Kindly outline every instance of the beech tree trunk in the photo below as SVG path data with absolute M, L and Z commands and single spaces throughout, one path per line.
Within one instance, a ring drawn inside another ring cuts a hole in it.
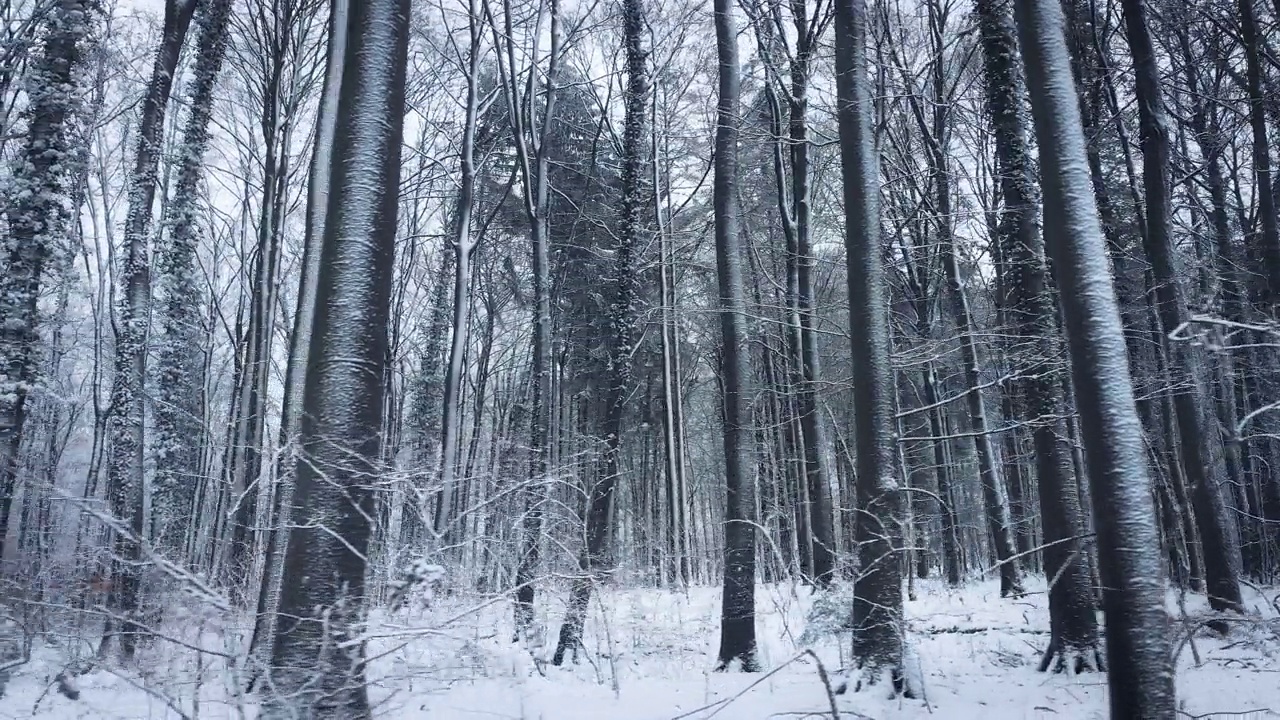
M 321 264 L 329 204 L 331 174 L 338 116 L 338 98 L 342 85 L 343 61 L 346 51 L 350 0 L 333 0 L 330 11 L 327 60 L 317 115 L 317 123 L 308 182 L 305 232 L 296 310 L 289 345 L 280 428 L 280 458 L 277 464 L 273 500 L 267 534 L 254 628 L 248 651 L 253 662 L 248 691 L 252 690 L 259 675 L 269 666 L 278 619 L 284 573 L 284 557 L 290 537 L 289 525 L 294 509 L 295 471 L 301 455 L 300 428 L 303 417 L 306 385 L 318 299 Z
M 858 567 L 853 596 L 853 659 L 861 674 L 854 686 L 877 684 L 887 676 L 893 692 L 911 694 L 904 673 L 903 591 L 899 555 L 901 548 L 902 498 L 894 466 L 896 452 L 893 434 L 894 399 L 889 359 L 890 345 L 880 227 L 878 163 L 872 129 L 873 108 L 867 64 L 868 16 L 865 0 L 835 0 L 837 111 L 842 169 L 853 371 L 859 382 L 854 385 L 856 455 Z
M 1062 10 L 1058 0 L 1027 0 L 1013 4 L 1025 64 L 1040 157 L 1045 219 L 1045 242 L 1056 272 L 1081 421 L 1082 438 L 1091 472 L 1106 628 L 1111 714 L 1118 718 L 1172 718 L 1176 711 L 1157 523 L 1117 302 L 1091 186 L 1081 121 L 1064 34 Z
M 292 513 L 299 521 L 291 526 L 284 561 L 284 579 L 279 614 L 292 619 L 287 628 L 276 627 L 272 657 L 272 692 L 263 711 L 264 718 L 366 719 L 372 717 L 365 678 L 364 643 L 358 642 L 365 615 L 365 567 L 379 468 L 388 322 L 392 285 L 409 23 L 409 0 L 371 0 L 346 7 L 332 5 L 333 27 L 346 26 L 346 41 L 330 45 L 330 63 L 344 68 L 336 104 L 323 241 L 300 432 L 301 452 L 296 466 Z
M 740 223 L 738 201 L 738 141 L 740 130 L 740 70 L 733 0 L 714 0 L 718 66 L 718 94 L 714 170 L 714 214 L 721 339 L 722 415 L 727 497 L 724 521 L 725 551 L 720 642 L 717 670 L 759 671 L 755 631 L 755 501 L 750 459 L 752 410 L 750 383 L 751 374 L 746 329 L 743 254 L 740 244 Z

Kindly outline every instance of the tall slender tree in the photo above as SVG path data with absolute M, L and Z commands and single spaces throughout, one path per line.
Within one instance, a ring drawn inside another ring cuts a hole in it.
M 646 203 L 644 195 L 645 129 L 650 82 L 647 64 L 648 52 L 644 46 L 645 16 L 642 0 L 624 0 L 622 8 L 623 42 L 627 76 L 623 99 L 622 176 L 619 228 L 611 275 L 607 372 L 605 395 L 604 447 L 599 478 L 589 491 L 586 524 L 586 546 L 579 561 L 581 576 L 575 580 L 553 660 L 559 666 L 567 649 L 578 649 L 590 595 L 607 562 L 611 511 L 621 470 L 621 454 L 627 396 L 631 387 L 638 297 L 637 255 L 640 250 Z
M 721 341 L 722 423 L 727 497 L 724 519 L 724 569 L 720 642 L 717 669 L 756 672 L 758 668 L 755 628 L 755 499 L 750 467 L 751 407 L 749 355 L 746 330 L 743 258 L 738 200 L 738 144 L 740 129 L 740 66 L 733 0 L 715 0 L 714 7 L 718 64 L 718 95 L 716 121 L 713 195 Z
M 134 163 L 128 191 L 128 210 L 124 230 L 124 251 L 117 274 L 121 287 L 121 304 L 118 318 L 112 404 L 112 461 L 109 467 L 109 481 L 112 486 L 131 486 L 137 513 L 141 518 L 144 456 L 144 390 L 151 305 L 150 235 L 157 186 L 162 134 L 175 71 L 196 4 L 195 0 L 168 0 L 165 5 L 162 35 L 153 64 L 152 75 L 143 98 Z M 168 550 L 181 549 L 181 537 L 174 543 L 174 535 L 162 523 L 152 529 Z M 123 643 L 127 652 L 132 652 L 131 643 Z
M 437 535 L 444 534 L 452 520 L 450 514 L 458 472 L 458 446 L 462 421 L 460 404 L 464 370 L 463 363 L 469 331 L 472 300 L 472 262 L 479 238 L 474 235 L 472 223 L 476 179 L 475 156 L 475 139 L 479 113 L 483 27 L 482 10 L 477 0 L 471 0 L 468 11 L 469 47 L 467 56 L 465 110 L 459 173 L 460 181 L 454 216 L 451 221 L 454 232 L 452 240 L 453 263 L 453 328 L 444 383 L 440 469 L 440 489 L 435 510 L 434 530 Z
M 292 525 L 284 559 L 284 583 L 278 613 L 289 621 L 276 625 L 272 657 L 272 695 L 264 711 L 264 717 L 371 718 L 360 635 L 365 611 L 365 576 L 381 441 L 388 320 L 391 298 L 410 7 L 408 0 L 372 0 L 347 6 L 331 5 L 332 27 L 346 26 L 345 42 L 330 44 L 331 62 L 343 66 L 336 104 L 325 222 L 300 432 L 301 450 L 295 472 Z
M 196 253 L 202 235 L 199 214 L 205 155 L 209 145 L 215 85 L 225 56 L 231 7 L 231 0 L 210 0 L 200 9 L 193 76 L 187 89 L 188 115 L 182 135 L 172 195 L 163 220 L 165 235 L 158 244 L 155 257 L 160 333 L 156 340 L 154 433 L 152 447 L 157 458 L 152 503 L 155 533 L 164 549 L 186 551 L 190 536 L 188 525 L 194 509 L 200 469 L 200 438 L 205 437 L 201 401 L 203 381 L 199 345 L 203 321 L 199 300 L 202 296 L 196 281 Z
M 845 240 L 853 367 L 856 440 L 857 524 L 858 563 L 853 602 L 853 657 L 861 675 L 855 687 L 888 679 L 894 692 L 910 693 L 903 670 L 904 640 L 901 564 L 902 500 L 895 467 L 896 452 L 893 430 L 895 404 L 889 358 L 890 344 L 884 268 L 882 260 L 879 206 L 878 160 L 873 133 L 872 81 L 868 67 L 868 14 L 865 0 L 835 0 L 837 111 L 845 211 Z
M 1169 361 L 1172 401 L 1177 423 L 1180 456 L 1189 487 L 1205 560 L 1206 589 L 1213 609 L 1243 611 L 1241 591 L 1238 578 L 1239 558 L 1231 543 L 1229 527 L 1210 444 L 1218 439 L 1205 428 L 1204 394 L 1199 375 L 1203 365 L 1192 343 L 1168 341 L 1168 336 L 1187 322 L 1189 315 L 1181 286 L 1182 274 L 1171 231 L 1170 145 L 1168 119 L 1160 87 L 1160 73 L 1147 23 L 1145 5 L 1138 0 L 1123 0 L 1126 32 L 1134 63 L 1143 163 L 1143 183 L 1147 218 L 1144 242 L 1155 285 L 1156 309 L 1160 323 L 1166 331 L 1164 345 Z
M 1097 666 L 1098 634 L 1094 597 L 1084 548 L 1080 538 L 1083 528 L 1077 482 L 1073 475 L 1065 424 L 1062 376 L 1053 369 L 1062 354 L 1057 325 L 1057 315 L 1050 292 L 1043 240 L 1036 225 L 1036 193 L 1027 154 L 1026 116 L 1022 106 L 1023 88 L 1010 3 L 1006 0 L 981 0 L 977 3 L 983 52 L 987 110 L 993 121 L 1002 206 L 996 229 L 997 241 L 1007 269 L 1006 315 L 1013 324 L 1022 360 L 1032 358 L 1048 366 L 1028 368 L 1017 387 L 1016 408 L 1023 418 L 1034 423 L 1032 431 L 1045 546 L 1043 552 L 1046 575 L 1051 578 L 1050 595 L 1051 641 L 1040 667 L 1047 670 L 1056 655 L 1057 669 L 1077 672 Z
M 1045 242 L 1057 275 L 1081 423 L 1081 434 L 1089 465 L 1098 541 L 1112 717 L 1157 719 L 1176 716 L 1158 532 L 1141 432 L 1128 369 L 1123 331 L 1091 185 L 1078 103 L 1064 34 L 1062 10 L 1058 0 L 1027 0 L 1015 3 L 1015 15 L 1024 58 L 1040 157 L 1045 219 Z
M 532 373 L 534 378 L 530 425 L 531 431 L 529 481 L 530 489 L 522 522 L 522 536 L 515 578 L 515 622 L 517 636 L 531 629 L 534 616 L 535 573 L 541 562 L 542 522 L 551 456 L 551 440 L 553 372 L 551 346 L 551 282 L 549 236 L 550 192 L 548 139 L 556 105 L 558 73 L 562 59 L 561 17 L 559 0 L 549 0 L 547 5 L 550 42 L 543 89 L 537 80 L 538 68 L 530 68 L 523 93 L 515 59 L 512 0 L 502 0 L 501 26 L 491 12 L 492 32 L 500 58 L 498 64 L 516 149 L 518 174 L 523 191 L 523 203 L 531 240 L 533 277 L 533 303 Z M 540 91 L 542 95 L 541 113 L 533 109 Z
M 249 686 L 250 691 L 259 673 L 269 664 L 276 630 L 284 573 L 284 557 L 290 537 L 288 526 L 291 520 L 296 479 L 295 472 L 300 455 L 300 433 L 315 317 L 318 310 L 319 279 L 328 212 L 339 95 L 342 88 L 343 63 L 349 27 L 342 19 L 348 17 L 350 0 L 333 0 L 330 8 L 328 50 L 319 107 L 308 184 L 304 242 L 296 310 L 289 346 L 279 436 L 281 454 L 276 470 L 275 489 L 265 545 L 264 565 L 257 603 L 257 612 L 249 649 L 252 659 L 257 661 Z
M 790 2 L 793 48 L 783 45 L 788 57 L 786 87 L 787 130 L 784 142 L 790 171 L 784 174 L 780 153 L 775 162 L 783 230 L 787 238 L 789 275 L 795 276 L 789 292 L 789 318 L 797 420 L 800 429 L 805 483 L 803 521 L 809 528 L 813 579 L 824 588 L 834 580 L 835 546 L 831 495 L 824 452 L 826 440 L 817 400 L 821 372 L 815 304 L 815 257 L 813 249 L 812 176 L 809 107 L 809 91 L 814 55 L 830 17 L 828 8 L 820 2 L 812 12 L 805 0 Z M 779 37 L 787 35 L 779 13 L 772 13 Z

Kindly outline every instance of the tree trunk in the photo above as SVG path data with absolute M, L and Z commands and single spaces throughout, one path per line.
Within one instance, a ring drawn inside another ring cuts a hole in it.
M 300 434 L 313 332 L 318 306 L 319 282 L 329 202 L 331 173 L 338 120 L 338 96 L 341 90 L 348 29 L 349 0 L 334 0 L 330 8 L 329 49 L 317 115 L 317 125 L 309 174 L 305 234 L 297 303 L 289 347 L 279 433 L 280 457 L 276 469 L 275 489 L 264 548 L 263 569 L 254 628 L 248 651 L 256 666 L 252 667 L 248 691 L 252 691 L 255 679 L 269 665 L 275 636 L 284 574 L 284 559 L 290 536 L 288 528 L 294 509 L 295 470 L 301 455 Z M 230 0 L 221 0 L 220 4 L 230 7 Z
M 175 70 L 196 4 L 195 0 L 170 0 L 166 2 L 161 44 L 156 53 L 151 78 L 142 105 L 138 143 L 128 193 L 129 206 L 124 229 L 124 241 L 127 251 L 124 267 L 117 273 L 121 280 L 123 303 L 116 346 L 116 375 L 113 393 L 120 402 L 113 402 L 113 446 L 119 454 L 111 465 L 109 484 L 136 483 L 140 513 L 144 454 L 144 386 L 146 374 L 146 331 L 150 321 L 151 291 L 148 261 L 152 214 L 157 186 L 161 137 Z M 175 485 L 171 482 L 157 482 L 151 507 L 164 509 L 154 512 L 153 541 L 176 559 L 183 548 L 191 509 L 174 504 Z M 121 642 L 126 653 L 132 653 L 132 642 Z M 118 608 L 129 613 L 133 608 Z
M 1063 313 L 1095 503 L 1103 602 L 1106 615 L 1111 715 L 1116 718 L 1172 718 L 1176 712 L 1157 524 L 1114 288 L 1092 193 L 1080 116 L 1063 29 L 1062 11 L 1058 0 L 1029 0 L 1015 3 L 1015 15 L 1025 63 L 1038 144 L 1044 200 L 1045 242 L 1055 264 Z
M 119 639 L 122 656 L 132 659 L 140 629 L 134 622 L 139 603 L 141 546 L 144 531 L 145 393 L 147 339 L 151 310 L 151 285 L 149 255 L 150 224 L 157 183 L 160 143 L 174 73 L 194 3 L 166 2 L 163 35 L 153 66 L 153 74 L 142 104 L 138 143 L 128 194 L 129 207 L 124 230 L 125 253 L 116 272 L 120 283 L 120 304 L 117 318 L 110 426 L 112 439 L 107 478 L 113 517 L 128 530 L 116 533 L 115 544 L 117 558 L 113 574 L 112 607 L 123 616 Z M 106 643 L 114 624 L 109 622 Z
M 1056 364 L 1062 353 L 1058 337 L 1057 316 L 1052 305 L 1042 238 L 1036 226 L 1035 193 L 1027 156 L 1025 116 L 1021 110 L 1022 84 L 1018 70 L 1015 37 L 1009 5 L 1005 0 L 984 0 L 977 5 L 983 46 L 987 110 L 993 121 L 1003 209 L 997 225 L 998 242 L 1008 270 L 1006 313 L 1013 323 L 1016 341 L 1040 363 Z M 1056 654 L 1056 669 L 1078 672 L 1097 666 L 1098 633 L 1094 600 L 1085 547 L 1079 539 L 1084 530 L 1078 486 L 1072 468 L 1066 423 L 1060 419 L 1065 410 L 1063 376 L 1051 367 L 1032 369 L 1018 382 L 1019 415 L 1031 423 L 1044 537 L 1044 566 L 1050 585 L 1051 639 L 1040 668 L 1045 671 Z
M 646 24 L 642 0 L 625 0 L 622 7 L 623 40 L 627 71 L 623 121 L 621 194 L 618 238 L 613 257 L 607 366 L 606 370 L 604 444 L 599 476 L 589 490 L 589 505 L 586 520 L 586 547 L 579 561 L 580 576 L 575 579 L 553 659 L 555 665 L 562 664 L 566 650 L 576 651 L 581 644 L 584 620 L 593 587 L 601 580 L 608 562 L 610 530 L 615 491 L 621 471 L 620 457 L 626 399 L 631 386 L 633 346 L 636 341 L 636 303 L 639 295 L 636 262 L 644 226 L 644 138 L 650 82 L 643 39 Z
M 398 541 L 409 545 L 422 544 L 423 534 L 434 530 L 434 515 L 422 486 L 429 468 L 438 467 L 443 426 L 441 412 L 443 408 L 445 361 L 445 339 L 449 332 L 450 315 L 448 306 L 451 298 L 452 278 L 457 277 L 454 268 L 456 253 L 445 247 L 440 253 L 435 273 L 429 318 L 420 342 L 422 349 L 416 357 L 417 369 L 412 381 L 412 398 L 410 416 L 408 420 L 415 480 L 407 488 L 414 511 L 402 526 L 401 536 Z M 439 505 L 441 498 L 430 498 Z
M 532 254 L 534 309 L 532 346 L 534 385 L 532 406 L 529 479 L 530 489 L 522 522 L 523 535 L 515 580 L 516 589 L 515 622 L 517 639 L 532 629 L 534 614 L 534 575 L 540 563 L 543 506 L 546 501 L 548 474 L 552 459 L 553 361 L 551 350 L 551 285 L 549 237 L 549 158 L 545 143 L 555 105 L 557 76 L 561 51 L 559 0 L 550 0 L 550 37 L 549 64 L 546 74 L 545 100 L 540 128 L 528 127 L 526 120 L 534 115 L 527 105 L 534 102 L 537 82 L 531 78 L 528 83 L 528 95 L 521 100 L 513 57 L 511 1 L 502 3 L 506 42 L 507 60 L 503 79 L 510 120 L 514 129 L 520 174 L 525 191 L 525 212 L 530 224 Z M 495 41 L 501 33 L 494 27 Z
M 1258 229 L 1255 236 L 1256 255 L 1263 261 L 1267 302 L 1272 305 L 1280 301 L 1280 223 L 1277 218 L 1276 200 L 1272 191 L 1270 149 L 1265 112 L 1266 97 L 1262 87 L 1263 70 L 1261 63 L 1259 28 L 1253 0 L 1238 0 L 1241 39 L 1246 61 L 1246 78 L 1250 109 L 1249 118 L 1252 137 L 1252 155 L 1255 186 L 1254 197 L 1257 203 Z
M 759 671 L 755 632 L 755 511 L 754 482 L 751 476 L 750 426 L 752 419 L 749 358 L 746 327 L 743 260 L 738 202 L 738 141 L 740 129 L 740 67 L 732 0 L 714 0 L 718 64 L 718 94 L 714 170 L 714 215 L 721 340 L 722 414 L 727 496 L 724 519 L 724 561 L 722 615 L 717 670 Z
M 331 45 L 330 68 L 340 63 L 343 69 L 335 112 L 327 210 L 300 434 L 301 446 L 292 505 L 299 522 L 290 529 L 279 614 L 295 618 L 286 632 L 276 629 L 273 651 L 273 692 L 264 709 L 264 718 L 306 717 L 363 719 L 372 717 L 364 675 L 364 644 L 345 644 L 360 637 L 365 611 L 365 562 L 379 469 L 384 371 L 394 255 L 409 22 L 408 0 L 372 0 L 345 8 L 335 3 L 333 27 L 346 26 L 346 42 Z
M 1230 544 L 1226 513 L 1208 445 L 1210 441 L 1204 423 L 1199 354 L 1190 342 L 1168 341 L 1168 334 L 1183 326 L 1189 317 L 1180 287 L 1181 273 L 1170 226 L 1169 145 L 1167 122 L 1159 85 L 1160 75 L 1147 26 L 1144 6 L 1137 0 L 1123 0 L 1128 41 L 1134 58 L 1147 215 L 1146 251 L 1152 267 L 1158 315 L 1163 328 L 1179 436 L 1180 457 L 1190 488 L 1205 561 L 1207 590 L 1212 608 L 1220 611 L 1228 609 L 1243 612 L 1241 593 L 1237 576 L 1238 560 Z
M 450 505 L 453 499 L 458 466 L 457 458 L 461 421 L 461 389 L 464 371 L 463 363 L 470 322 L 472 274 L 472 260 L 478 239 L 472 236 L 471 220 L 474 202 L 476 173 L 474 160 L 476 127 L 478 121 L 482 26 L 481 12 L 477 2 L 473 0 L 469 9 L 470 46 L 468 53 L 466 104 L 460 163 L 460 185 L 454 220 L 453 252 L 454 256 L 453 329 L 445 379 L 442 416 L 442 433 L 439 484 L 434 520 L 434 531 L 438 538 L 446 533 L 454 519 L 450 514 Z
M 6 260 L 0 279 L 0 558 L 3 554 L 18 477 L 18 455 L 27 414 L 27 401 L 39 369 L 38 303 L 46 264 L 56 252 L 73 219 L 65 202 L 77 177 L 76 166 L 82 162 L 81 149 L 74 146 L 74 123 L 81 108 L 81 63 L 89 51 L 88 44 L 100 10 L 94 0 L 61 0 L 48 10 L 43 47 L 28 70 L 27 133 L 21 150 L 13 164 L 6 194 L 11 200 L 6 212 L 10 228 L 1 248 Z
M 878 166 L 872 127 L 873 109 L 867 63 L 868 15 L 865 0 L 836 0 L 835 9 L 837 112 L 842 168 L 853 372 L 860 381 L 854 385 L 856 444 L 856 477 L 859 515 L 856 532 L 860 565 L 855 582 L 852 613 L 854 662 L 862 675 L 854 687 L 878 683 L 887 675 L 893 691 L 911 694 L 904 673 L 903 599 L 900 562 L 902 507 L 901 491 L 894 471 L 893 400 L 890 361 L 890 343 L 880 228 Z
M 924 371 L 922 381 L 925 403 L 928 408 L 929 430 L 932 437 L 933 461 L 936 472 L 938 492 L 941 501 L 943 564 L 949 585 L 957 588 L 963 579 L 963 568 L 956 514 L 956 496 L 953 491 L 951 467 L 946 458 L 946 441 L 942 439 L 945 435 L 940 407 L 934 407 L 939 403 L 936 373 L 931 363 Z

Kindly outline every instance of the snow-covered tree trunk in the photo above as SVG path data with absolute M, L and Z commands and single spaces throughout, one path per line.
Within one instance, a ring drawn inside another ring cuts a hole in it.
M 904 674 L 903 592 L 899 555 L 901 551 L 902 499 L 894 464 L 896 451 L 893 427 L 895 404 L 889 359 L 890 343 L 880 228 L 878 160 L 872 129 L 873 108 L 868 63 L 868 13 L 865 0 L 835 0 L 837 112 L 842 169 L 853 373 L 858 380 L 854 387 L 858 513 L 856 528 L 858 563 L 853 602 L 853 658 L 860 675 L 854 686 L 889 681 L 894 692 L 909 692 Z
M 791 85 L 789 133 L 793 216 L 795 220 L 797 286 L 796 305 L 799 330 L 799 362 L 800 376 L 797 388 L 799 422 L 804 448 L 804 464 L 812 548 L 812 569 L 815 580 L 822 586 L 830 585 L 834 578 L 836 551 L 833 510 L 825 452 L 827 443 L 818 401 L 821 371 L 815 304 L 815 279 L 816 258 L 812 247 L 811 174 L 808 104 L 808 89 L 812 60 L 819 41 L 818 33 L 825 24 L 809 16 L 805 2 L 792 3 L 793 19 L 798 38 L 791 68 Z
M 128 523 L 129 533 L 117 533 L 115 546 L 120 564 L 115 575 L 116 590 L 112 600 L 116 610 L 127 618 L 139 609 L 139 547 L 144 529 L 145 393 L 148 335 L 151 318 L 150 234 L 162 132 L 174 73 L 194 7 L 194 0 L 172 0 L 166 3 L 163 31 L 147 90 L 143 98 L 137 146 L 128 192 L 129 207 L 124 229 L 124 252 L 117 256 L 120 305 L 116 319 L 115 370 L 111 396 L 111 448 L 107 474 L 111 508 L 117 522 Z M 126 620 L 120 636 L 120 649 L 125 657 L 132 657 L 136 646 L 136 631 Z
M 1050 367 L 1029 369 L 1018 382 L 1015 409 L 1023 420 L 1031 422 L 1044 537 L 1044 569 L 1053 582 L 1050 589 L 1051 640 L 1040 669 L 1047 669 L 1056 655 L 1057 669 L 1078 672 L 1098 666 L 1098 637 L 1094 595 L 1081 536 L 1083 530 L 1080 502 L 1066 439 L 1062 375 L 1052 369 L 1063 353 L 1058 337 L 1057 316 L 1049 289 L 1043 242 L 1036 224 L 1036 192 L 1027 155 L 1026 115 L 1022 107 L 1023 88 L 1009 0 L 982 0 L 977 4 L 983 53 L 987 111 L 993 122 L 1002 207 L 996 226 L 997 241 L 1007 267 L 1005 309 L 1020 349 L 1019 363 L 1032 358 Z
M 524 82 L 519 76 L 513 32 L 513 9 L 511 0 L 502 2 L 501 29 L 491 14 L 493 34 L 500 58 L 498 65 L 515 141 L 519 178 L 524 190 L 524 209 L 530 228 L 533 276 L 533 325 L 532 352 L 533 396 L 531 400 L 529 490 L 521 523 L 522 529 L 515 581 L 515 622 L 517 637 L 531 630 L 534 617 L 535 574 L 540 564 L 544 507 L 552 455 L 553 366 L 551 340 L 551 277 L 549 211 L 550 196 L 548 138 L 557 96 L 556 84 L 562 59 L 561 16 L 559 0 L 549 0 L 545 7 L 548 19 L 550 44 L 543 88 L 538 81 L 537 54 Z M 541 92 L 542 98 L 541 114 L 533 109 Z
M 408 0 L 373 0 L 351 4 L 343 18 L 341 6 L 334 6 L 333 25 L 346 22 L 346 42 L 330 45 L 330 67 L 341 64 L 326 193 L 328 199 L 299 435 L 300 455 L 296 464 L 292 511 L 279 614 L 291 618 L 288 628 L 276 627 L 272 656 L 272 692 L 263 711 L 266 718 L 288 717 L 361 719 L 371 717 L 364 672 L 365 571 L 380 459 L 382 408 L 397 215 L 409 19 Z
M 1078 105 L 1063 28 L 1063 14 L 1058 0 L 1028 0 L 1014 3 L 1039 149 L 1044 205 L 1045 244 L 1054 262 L 1081 420 L 1081 434 L 1089 466 L 1097 527 L 1112 717 L 1167 719 L 1176 715 L 1159 539 L 1141 428 L 1133 396 L 1122 327 L 1091 184 Z
M 65 250 L 63 237 L 73 219 L 68 199 L 82 159 L 71 129 L 82 104 L 83 81 L 80 66 L 88 50 L 100 10 L 98 0 L 60 0 L 48 9 L 43 45 L 27 74 L 26 138 L 14 161 L 4 200 L 9 229 L 2 246 L 5 262 L 0 278 L 0 558 L 4 550 L 12 504 L 17 485 L 18 455 L 27 413 L 27 401 L 37 383 L 41 355 L 38 331 L 38 304 L 45 272 L 51 259 Z
M 138 134 L 138 148 L 129 190 L 129 211 L 124 223 L 124 240 L 134 261 L 146 262 L 147 247 L 151 234 L 151 207 L 154 203 L 160 154 L 160 138 L 179 54 L 196 8 L 196 0 L 170 0 L 165 6 L 164 30 L 147 93 L 142 102 L 142 118 Z M 152 541 L 175 559 L 183 552 L 188 524 L 193 508 L 191 502 L 184 503 L 177 498 L 189 487 L 193 490 L 185 496 L 194 501 L 195 475 L 186 473 L 172 474 L 169 452 L 157 451 L 156 482 L 151 500 L 152 514 Z M 146 347 L 137 347 L 138 356 L 119 359 L 120 347 L 118 342 L 118 359 L 127 361 L 124 371 L 138 375 L 128 380 L 135 389 L 141 389 L 146 382 Z M 156 270 L 163 286 L 164 271 L 159 260 L 165 251 L 157 249 L 155 258 Z M 200 435 L 196 432 L 182 437 L 183 446 L 192 445 Z M 130 460 L 138 465 L 131 472 L 141 474 L 141 457 L 135 456 Z M 141 427 L 118 428 L 119 432 L 142 433 Z M 184 295 L 182 299 L 197 308 L 194 295 Z M 166 402 L 166 397 L 156 403 L 157 417 Z M 179 188 L 183 166 L 179 159 Z M 142 445 L 132 448 L 141 455 Z M 152 448 L 161 437 L 155 437 Z M 164 407 L 167 419 L 169 407 Z
M 740 66 L 733 0 L 714 0 L 718 64 L 718 92 L 713 194 L 721 340 L 722 414 L 727 498 L 724 519 L 724 563 L 721 630 L 717 669 L 752 672 L 759 671 L 755 627 L 755 574 L 756 507 L 751 455 L 752 390 L 745 308 L 744 277 L 738 190 L 738 145 L 740 130 Z
M 113 591 L 110 605 L 123 616 L 120 627 L 110 620 L 107 624 L 107 639 L 118 633 L 123 657 L 133 657 L 140 628 L 130 618 L 138 611 L 141 569 L 140 565 L 144 526 L 144 433 L 145 415 L 144 388 L 147 330 L 150 319 L 150 285 L 146 243 L 148 238 L 144 234 L 131 239 L 116 274 L 121 278 L 120 303 L 116 318 L 115 371 L 112 386 L 108 425 L 111 438 L 107 466 L 107 492 L 113 517 L 120 526 L 114 533 Z
M 454 521 L 451 512 L 458 472 L 458 446 L 462 423 L 461 392 L 464 375 L 463 363 L 469 331 L 472 297 L 472 261 L 478 239 L 473 236 L 471 217 L 475 200 L 475 139 L 479 113 L 482 49 L 482 10 L 478 0 L 470 0 L 468 21 L 470 43 L 466 76 L 465 115 L 461 147 L 459 188 L 453 223 L 452 251 L 454 256 L 453 311 L 453 329 L 445 375 L 442 412 L 442 433 L 440 467 L 440 487 L 434 518 L 434 533 L 442 537 Z
M 1198 350 L 1189 342 L 1167 341 L 1168 334 L 1183 326 L 1189 316 L 1181 286 L 1182 274 L 1171 231 L 1170 147 L 1168 122 L 1160 87 L 1160 73 L 1146 20 L 1145 6 L 1136 0 L 1123 0 L 1127 39 L 1133 56 L 1139 114 L 1147 224 L 1144 240 L 1154 282 L 1157 314 L 1166 334 L 1164 344 L 1169 360 L 1172 399 L 1179 435 L 1180 459 L 1189 484 L 1204 555 L 1207 591 L 1213 609 L 1243 611 L 1238 575 L 1239 557 L 1232 539 L 1210 445 L 1212 439 L 1204 422 L 1204 394 L 1199 374 L 1203 365 Z
M 300 456 L 300 435 L 313 331 L 318 305 L 319 280 L 329 204 L 330 186 L 338 114 L 337 110 L 346 50 L 350 0 L 332 0 L 329 10 L 329 49 L 317 115 L 317 122 L 308 181 L 305 234 L 296 308 L 290 340 L 279 434 L 280 457 L 277 463 L 272 507 L 269 519 L 254 629 L 249 648 L 252 663 L 250 687 L 269 662 L 277 623 L 286 552 L 294 507 L 295 472 Z
M 620 218 L 610 280 L 609 329 L 605 395 L 604 447 L 598 480 L 590 487 L 586 523 L 586 546 L 579 560 L 580 576 L 575 579 L 553 659 L 553 664 L 560 665 L 567 650 L 576 651 L 581 643 L 584 622 L 593 587 L 602 577 L 608 557 L 611 518 L 615 492 L 621 470 L 620 459 L 625 407 L 631 383 L 636 326 L 638 291 L 637 255 L 641 248 L 646 202 L 644 195 L 645 129 L 650 82 L 643 39 L 646 25 L 642 0 L 624 0 L 622 8 L 623 39 L 627 78 L 624 97 Z

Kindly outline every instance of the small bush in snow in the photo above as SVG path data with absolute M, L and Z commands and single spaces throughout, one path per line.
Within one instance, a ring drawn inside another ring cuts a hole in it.
M 805 627 L 798 640 L 799 644 L 804 647 L 811 647 L 828 638 L 850 630 L 850 619 L 852 615 L 852 586 L 841 583 L 832 586 L 829 590 L 817 594 L 806 618 Z
M 406 601 L 415 590 L 420 589 L 421 596 L 419 601 L 421 605 L 425 606 L 429 604 L 434 595 L 436 584 L 445 577 L 446 571 L 442 566 L 428 562 L 425 558 L 419 558 L 403 571 L 397 579 L 391 582 L 392 593 L 390 599 L 390 606 L 392 611 L 396 611 L 402 608 Z

